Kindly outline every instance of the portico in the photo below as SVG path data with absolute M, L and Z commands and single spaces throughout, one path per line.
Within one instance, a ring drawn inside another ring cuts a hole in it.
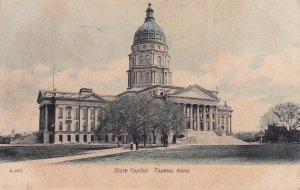
M 217 111 L 217 106 L 215 105 L 195 104 L 181 104 L 183 107 L 184 113 L 187 119 L 186 120 L 186 128 L 190 130 L 199 131 L 217 131 L 216 122 L 217 124 L 217 117 L 216 119 Z

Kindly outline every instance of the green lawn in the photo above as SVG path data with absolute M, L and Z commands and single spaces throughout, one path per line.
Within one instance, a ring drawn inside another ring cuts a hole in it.
M 68 156 L 82 154 L 87 151 L 92 150 L 99 150 L 103 149 L 112 148 L 111 146 L 85 145 L 60 145 L 44 146 L 40 145 L 42 146 L 1 146 L 0 149 L 0 162 L 15 161 L 33 160 L 38 159 L 50 158 Z
M 169 149 L 134 151 L 115 155 L 77 160 L 72 161 L 70 162 L 85 163 L 94 162 L 112 164 L 124 163 L 131 164 L 137 163 L 160 164 L 206 164 L 244 164 L 259 163 L 263 164 L 290 163 L 300 163 L 300 144 L 267 144 L 265 145 L 241 145 L 219 146 L 191 146 Z

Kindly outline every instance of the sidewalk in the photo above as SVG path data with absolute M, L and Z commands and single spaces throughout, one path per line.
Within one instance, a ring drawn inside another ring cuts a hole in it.
M 28 164 L 53 164 L 62 163 L 62 162 L 74 160 L 87 158 L 98 157 L 109 155 L 117 154 L 131 151 L 129 149 L 119 148 L 111 148 L 113 149 L 95 150 L 85 152 L 85 154 L 79 155 L 70 156 L 53 158 L 42 159 L 36 160 L 20 161 L 20 162 Z

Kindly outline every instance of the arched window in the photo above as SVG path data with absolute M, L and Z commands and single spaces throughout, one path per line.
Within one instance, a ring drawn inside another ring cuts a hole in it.
M 63 118 L 63 109 L 61 108 L 59 108 L 58 118 Z
M 68 107 L 67 110 L 67 119 L 71 119 L 71 107 Z
M 157 63 L 160 67 L 161 65 L 161 56 L 158 56 L 157 59 Z
M 62 131 L 63 129 L 63 125 L 61 121 L 59 124 L 59 131 Z
M 141 54 L 141 56 L 139 56 L 139 64 L 142 65 L 144 64 L 144 58 Z
M 150 63 L 150 55 L 146 55 L 146 64 L 149 65 Z
M 157 83 L 160 84 L 162 83 L 162 79 L 161 74 L 158 74 L 158 78 L 157 76 L 158 80 L 157 78 Z

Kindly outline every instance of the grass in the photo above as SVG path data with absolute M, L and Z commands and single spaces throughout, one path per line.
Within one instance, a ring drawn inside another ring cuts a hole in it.
M 92 150 L 98 150 L 111 148 L 113 148 L 109 146 L 87 145 L 72 145 L 74 146 L 66 145 L 60 145 L 44 146 L 40 145 L 42 146 L 1 146 L 0 149 L 0 162 L 15 161 L 33 160 L 37 159 L 41 159 L 59 157 L 76 155 L 83 154 L 87 151 Z
M 300 144 L 267 144 L 265 145 L 240 145 L 218 146 L 191 146 L 169 149 L 161 149 L 151 150 L 135 151 L 100 157 L 89 158 L 71 161 L 69 162 L 84 163 L 88 163 L 92 162 L 112 164 L 124 163 L 129 164 L 139 163 L 156 164 L 201 164 L 205 163 L 210 164 L 249 164 L 254 163 L 271 164 L 282 163 L 280 164 L 289 163 L 300 163 Z

